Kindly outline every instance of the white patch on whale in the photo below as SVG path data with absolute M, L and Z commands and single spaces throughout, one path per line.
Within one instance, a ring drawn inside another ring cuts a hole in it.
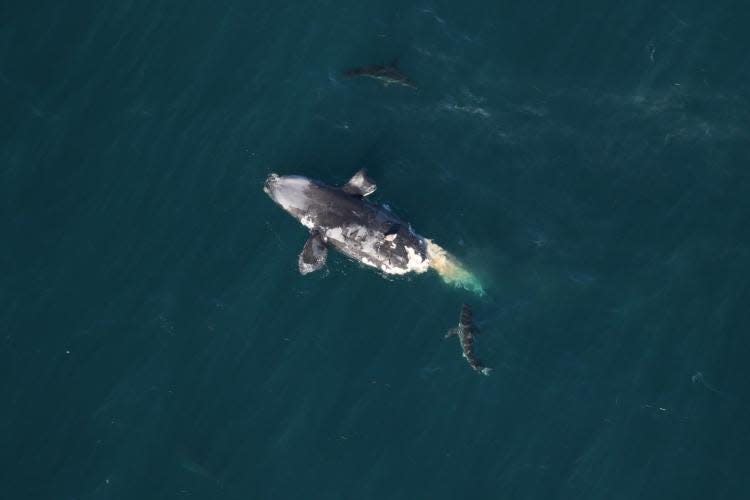
M 300 219 L 301 224 L 309 229 L 313 229 L 315 226 L 315 221 L 311 215 L 307 214 Z
M 374 262 L 365 257 L 364 256 L 361 260 L 362 263 L 369 266 L 378 268 L 377 264 Z
M 412 247 L 405 247 L 408 257 L 407 268 L 407 272 L 412 271 L 417 273 L 421 273 L 426 272 L 429 268 L 429 260 L 422 257 L 419 252 L 415 251 Z
M 345 254 L 348 247 L 353 247 L 357 249 L 353 257 L 366 265 L 377 268 L 387 274 L 398 275 L 406 274 L 411 272 L 422 273 L 429 269 L 429 259 L 423 258 L 418 250 L 411 247 L 405 247 L 408 259 L 405 266 L 394 266 L 386 259 L 380 258 L 380 246 L 387 242 L 395 249 L 395 243 L 379 232 L 370 230 L 359 224 L 346 225 L 348 226 L 330 228 L 325 231 L 325 239 L 340 243 L 344 248 Z
M 343 243 L 345 240 L 343 237 L 343 232 L 341 227 L 333 227 L 335 228 L 327 229 L 325 233 L 326 238 L 341 242 Z

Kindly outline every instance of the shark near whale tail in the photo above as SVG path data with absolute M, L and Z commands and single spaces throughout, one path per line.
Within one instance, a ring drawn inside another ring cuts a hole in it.
M 480 296 L 484 296 L 485 292 L 481 283 L 475 275 L 463 267 L 459 260 L 444 249 L 429 239 L 425 238 L 427 245 L 427 252 L 430 268 L 434 269 L 441 277 L 444 282 L 475 293 Z

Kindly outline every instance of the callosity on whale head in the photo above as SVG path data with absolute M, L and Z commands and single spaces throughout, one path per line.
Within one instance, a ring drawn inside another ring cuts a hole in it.
M 264 191 L 270 196 L 272 200 L 278 204 L 285 210 L 295 216 L 299 213 L 304 213 L 309 209 L 311 202 L 309 195 L 309 191 L 312 183 L 309 179 L 301 176 L 279 176 L 276 174 L 271 174 L 267 179 L 264 186 Z
M 303 225 L 310 230 L 318 228 L 317 222 L 321 214 L 328 212 L 335 200 L 335 195 L 330 187 L 302 176 L 294 175 L 280 176 L 272 173 L 267 179 L 264 186 L 264 190 L 274 202 L 299 221 Z

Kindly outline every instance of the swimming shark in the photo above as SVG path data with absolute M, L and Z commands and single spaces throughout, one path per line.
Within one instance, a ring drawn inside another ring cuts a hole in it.
M 343 75 L 350 78 L 359 76 L 372 78 L 380 82 L 385 86 L 394 85 L 400 85 L 417 90 L 417 85 L 397 68 L 397 61 L 394 61 L 387 65 L 372 65 L 354 68 L 344 72 Z
M 474 370 L 482 374 L 487 376 L 491 373 L 492 369 L 484 366 L 482 362 L 475 356 L 473 348 L 474 340 L 474 336 L 480 333 L 473 321 L 473 316 L 471 308 L 467 304 L 463 304 L 461 309 L 458 327 L 450 329 L 444 338 L 449 338 L 453 336 L 458 336 L 462 350 L 463 356 Z
M 370 202 L 367 198 L 377 190 L 376 185 L 363 168 L 341 187 L 331 186 L 303 176 L 270 174 L 264 185 L 264 190 L 272 200 L 309 230 L 309 236 L 298 258 L 298 271 L 304 275 L 317 271 L 325 265 L 329 248 L 333 248 L 362 264 L 376 269 L 387 275 L 403 275 L 409 273 L 423 273 L 430 269 L 436 270 L 445 281 L 475 292 L 481 295 L 485 292 L 476 278 L 461 266 L 458 260 L 432 241 L 416 233 L 409 224 L 396 215 L 386 206 Z

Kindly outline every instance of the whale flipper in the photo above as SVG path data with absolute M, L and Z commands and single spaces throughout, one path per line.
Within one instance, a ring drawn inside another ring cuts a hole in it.
M 313 231 L 304 246 L 302 251 L 299 255 L 298 263 L 299 267 L 299 271 L 303 276 L 318 270 L 324 266 L 327 258 L 328 249 L 319 232 Z
M 365 197 L 375 192 L 377 188 L 376 184 L 367 176 L 365 169 L 360 169 L 342 188 L 343 191 L 349 194 Z

